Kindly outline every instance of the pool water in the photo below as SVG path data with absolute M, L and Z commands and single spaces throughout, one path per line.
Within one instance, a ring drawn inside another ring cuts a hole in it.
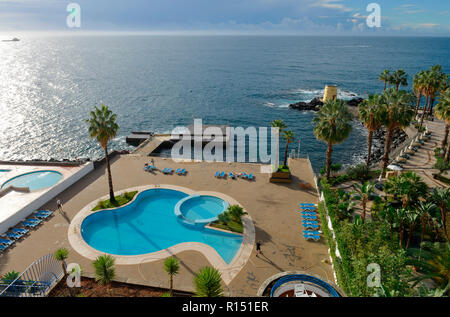
M 197 220 L 212 219 L 217 218 L 218 215 L 224 212 L 227 208 L 228 204 L 221 199 L 217 197 L 211 196 L 195 196 L 186 200 L 182 203 L 180 207 L 180 211 L 185 218 L 192 220 Z
M 175 215 L 174 210 L 176 204 L 189 195 L 179 191 L 167 189 L 151 189 L 138 194 L 137 198 L 130 204 L 115 210 L 106 210 L 95 213 L 85 218 L 81 226 L 82 237 L 90 246 L 102 252 L 117 255 L 140 255 L 159 251 L 184 242 L 197 242 L 207 244 L 216 250 L 226 263 L 230 263 L 241 246 L 243 236 L 218 231 L 205 228 L 204 225 L 196 226 L 188 225 Z
M 58 172 L 54 171 L 38 171 L 36 172 L 32 172 L 20 175 L 13 178 L 9 180 L 2 185 L 2 188 L 5 188 L 9 186 L 22 187 L 29 187 L 30 191 L 34 191 L 50 187 L 58 183 L 62 178 L 62 174 Z

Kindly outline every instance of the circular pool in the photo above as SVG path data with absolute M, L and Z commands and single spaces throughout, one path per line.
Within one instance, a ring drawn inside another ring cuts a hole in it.
M 42 189 L 50 187 L 58 183 L 62 178 L 62 174 L 56 171 L 48 170 L 44 171 L 39 171 L 22 174 L 11 179 L 6 182 L 2 185 L 2 189 L 10 186 L 26 188 L 27 187 L 32 191 L 36 191 Z
M 175 213 L 177 216 L 181 216 L 185 219 L 192 222 L 205 224 L 213 221 L 217 220 L 218 215 L 224 212 L 229 206 L 227 202 L 217 197 L 213 196 L 204 196 L 196 195 L 194 196 L 190 196 L 183 199 L 175 206 Z

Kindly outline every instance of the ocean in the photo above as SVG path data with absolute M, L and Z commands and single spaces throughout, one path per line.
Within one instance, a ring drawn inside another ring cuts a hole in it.
M 384 68 L 403 68 L 409 75 L 410 85 L 414 74 L 435 64 L 441 64 L 446 72 L 450 74 L 450 38 L 376 37 L 224 36 L 79 35 L 75 36 L 29 35 L 21 36 L 21 42 L 0 42 L 0 160 L 99 158 L 103 153 L 96 141 L 89 138 L 86 120 L 95 105 L 107 104 L 118 116 L 119 134 L 110 144 L 110 149 L 134 149 L 126 144 L 125 137 L 133 131 L 170 132 L 176 126 L 189 126 L 195 118 L 202 118 L 204 124 L 223 124 L 235 127 L 265 127 L 275 119 L 283 119 L 298 139 L 289 147 L 296 150 L 300 137 L 302 155 L 308 155 L 316 171 L 324 165 L 326 145 L 314 138 L 312 127 L 313 113 L 288 109 L 290 103 L 309 100 L 322 95 L 325 84 L 338 84 L 340 98 L 348 99 L 382 91 L 383 83 L 378 82 L 378 75 Z M 334 148 L 333 161 L 351 165 L 363 160 L 366 150 L 366 130 L 355 120 L 350 138 Z M 279 155 L 284 156 L 284 148 L 282 144 Z

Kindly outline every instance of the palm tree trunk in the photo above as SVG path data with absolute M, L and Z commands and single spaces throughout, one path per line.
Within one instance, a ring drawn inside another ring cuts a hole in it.
M 366 212 L 366 203 L 365 198 L 362 203 L 362 220 L 363 224 L 365 222 Z
M 173 277 L 171 274 L 170 279 L 170 292 L 172 296 L 173 293 Z
M 398 82 L 396 85 L 396 89 L 398 92 L 400 84 Z
M 411 239 L 413 235 L 414 231 L 414 223 L 410 225 L 410 228 L 408 236 L 408 240 L 406 245 L 406 249 L 408 249 L 409 245 L 410 245 Z
M 449 161 L 450 157 L 450 143 L 447 149 L 446 156 L 445 154 L 445 159 L 444 161 L 446 165 Z
M 384 84 L 384 91 L 386 91 L 387 86 L 387 82 L 385 79 Z
M 447 146 L 448 136 L 450 128 L 450 125 L 447 123 L 445 127 L 445 130 L 444 139 L 443 139 L 441 147 L 444 152 L 444 157 L 447 151 Z
M 421 99 L 422 98 L 422 94 L 420 92 L 419 95 L 418 94 L 417 99 L 415 111 L 414 117 L 415 119 L 418 113 L 419 108 Z
M 400 225 L 399 232 L 399 244 L 400 248 L 402 248 L 403 234 L 403 221 Z
M 427 94 L 426 100 L 425 107 L 424 105 L 422 116 L 421 115 L 420 127 L 422 127 L 424 118 L 429 102 L 429 97 Z
M 434 98 L 431 98 L 430 101 L 430 103 L 428 111 L 428 116 L 430 117 L 432 116 L 432 112 L 434 105 L 434 100 L 435 102 Z
M 422 243 L 424 238 L 426 223 L 426 221 L 424 217 L 422 217 L 422 224 L 421 237 L 421 241 L 420 246 Z
M 393 130 L 390 126 L 387 130 L 385 142 L 385 146 L 383 160 L 383 166 L 382 173 L 383 177 L 385 177 L 387 168 L 389 161 L 389 155 L 391 143 L 392 134 Z
M 332 143 L 328 143 L 327 155 L 326 160 L 326 176 L 328 181 L 330 178 L 330 169 L 331 165 L 332 155 L 333 150 Z
M 287 166 L 287 157 L 289 142 L 288 140 L 286 146 L 285 151 L 284 166 Z
M 373 132 L 374 131 L 370 130 L 368 136 L 368 155 L 366 163 L 369 168 L 371 156 L 372 141 L 373 137 Z
M 105 151 L 105 156 L 107 168 L 108 176 L 109 189 L 110 201 L 111 203 L 115 203 L 116 202 L 113 189 L 113 185 L 111 173 L 109 158 L 107 148 L 107 146 L 106 145 L 104 149 Z

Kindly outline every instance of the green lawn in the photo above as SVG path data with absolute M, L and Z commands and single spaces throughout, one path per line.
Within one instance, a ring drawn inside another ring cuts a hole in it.
M 138 192 L 139 191 L 134 191 L 132 192 L 125 192 L 125 193 L 121 195 L 115 196 L 116 201 L 115 203 L 111 203 L 109 199 L 108 200 L 100 201 L 97 204 L 92 210 L 92 211 L 96 211 L 101 209 L 105 209 L 116 208 L 126 204 L 134 198 L 134 197 Z
M 243 225 L 241 220 L 239 223 L 233 220 L 231 220 L 227 223 L 224 223 L 218 220 L 210 224 L 211 227 L 213 227 L 229 231 L 239 233 L 243 233 Z

